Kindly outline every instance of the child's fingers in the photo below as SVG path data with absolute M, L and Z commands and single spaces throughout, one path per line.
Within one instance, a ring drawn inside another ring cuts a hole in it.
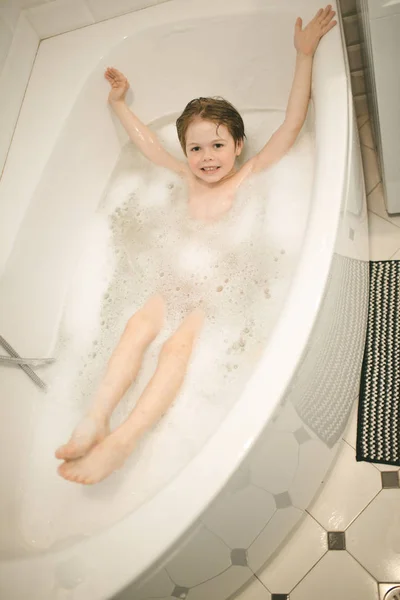
M 112 67 L 108 67 L 106 71 L 106 73 L 108 73 L 110 77 L 115 78 L 122 77 L 122 73 L 120 73 L 117 69 Z
M 330 11 L 331 11 L 332 7 L 331 5 L 327 5 L 323 10 L 322 18 L 325 18 Z
M 107 80 L 111 83 L 118 85 L 125 84 L 127 81 L 126 77 L 121 73 L 115 69 L 110 69 L 105 72 L 105 76 Z
M 330 31 L 337 23 L 337 21 L 331 21 L 328 25 L 324 27 L 323 31 L 323 35 L 324 35 Z
M 295 23 L 295 32 L 301 32 L 302 30 L 302 19 L 299 17 L 298 17 Z
M 314 17 L 311 22 L 315 22 L 318 21 L 323 12 L 323 9 L 319 9 L 315 16 Z
M 334 12 L 336 11 L 330 11 L 325 17 L 320 24 L 324 27 L 330 22 L 336 13 Z
M 331 10 L 331 5 L 329 5 L 324 8 L 325 9 L 320 9 L 319 14 L 317 13 L 318 16 L 316 20 L 320 24 L 324 21 Z

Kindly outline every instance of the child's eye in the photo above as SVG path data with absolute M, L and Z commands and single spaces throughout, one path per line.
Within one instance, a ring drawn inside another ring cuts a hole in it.
M 223 145 L 222 143 L 216 143 L 215 146 L 216 148 L 220 148 L 224 146 Z
M 190 150 L 193 152 L 194 150 L 196 152 L 201 148 L 197 146 L 198 147 L 194 147 Z

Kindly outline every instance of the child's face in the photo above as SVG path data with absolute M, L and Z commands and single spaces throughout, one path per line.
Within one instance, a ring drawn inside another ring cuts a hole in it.
M 189 166 L 194 175 L 205 182 L 212 183 L 216 183 L 232 173 L 235 169 L 235 163 L 236 157 L 240 155 L 243 146 L 243 142 L 236 144 L 227 127 L 201 118 L 196 118 L 189 124 L 186 134 L 186 150 Z

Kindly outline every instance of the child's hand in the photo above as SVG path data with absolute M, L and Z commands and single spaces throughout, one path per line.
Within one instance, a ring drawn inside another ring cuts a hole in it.
M 105 77 L 110 84 L 112 89 L 111 90 L 108 97 L 109 102 L 124 100 L 126 93 L 129 88 L 129 83 L 127 79 L 121 72 L 114 68 L 108 67 L 105 72 Z
M 306 27 L 302 30 L 302 20 L 300 17 L 296 20 L 295 27 L 294 44 L 298 53 L 310 56 L 313 56 L 319 43 L 320 39 L 336 25 L 338 21 L 332 21 L 335 14 L 330 4 L 324 9 L 320 9 L 315 16 Z

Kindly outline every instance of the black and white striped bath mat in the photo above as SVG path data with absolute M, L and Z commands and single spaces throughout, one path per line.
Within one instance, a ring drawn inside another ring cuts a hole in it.
M 357 433 L 357 460 L 400 466 L 400 260 L 390 260 L 388 261 L 374 261 L 370 263 L 370 291 L 368 325 L 366 343 L 361 378 Z

